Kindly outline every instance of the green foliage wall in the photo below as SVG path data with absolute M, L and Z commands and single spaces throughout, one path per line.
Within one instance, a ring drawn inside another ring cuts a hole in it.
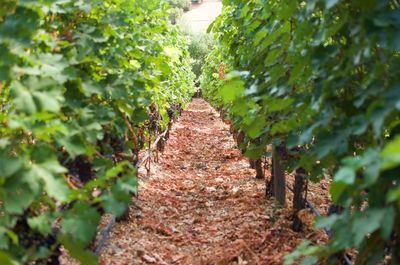
M 191 58 L 192 71 L 196 75 L 197 79 L 201 75 L 203 66 L 209 53 L 213 50 L 214 44 L 214 40 L 211 34 L 201 33 L 189 33 L 188 38 L 189 36 L 189 51 Z
M 347 1 L 310 0 L 306 1 L 270 0 L 246 1 L 224 0 L 224 12 L 215 22 L 212 30 L 218 35 L 219 45 L 203 70 L 203 82 L 204 94 L 217 106 L 223 105 L 228 111 L 235 127 L 246 132 L 248 140 L 258 138 L 261 144 L 252 143 L 247 152 L 248 156 L 256 158 L 263 154 L 266 144 L 284 145 L 290 151 L 293 158 L 285 167 L 288 171 L 300 167 L 307 169 L 312 180 L 317 181 L 323 176 L 333 176 L 333 181 L 330 190 L 334 203 L 343 207 L 343 212 L 317 222 L 317 226 L 334 230 L 334 236 L 326 246 L 311 246 L 288 257 L 288 264 L 303 253 L 309 255 L 303 264 L 311 264 L 330 256 L 334 253 L 351 248 L 358 249 L 357 264 L 378 264 L 387 255 L 391 256 L 392 264 L 400 264 L 400 177 L 400 125 L 399 121 L 400 101 L 400 12 L 398 1 L 379 0 Z M 218 80 L 218 63 L 222 59 L 226 65 L 234 70 L 224 82 Z
M 101 213 L 106 211 L 120 216 L 131 200 L 131 195 L 136 189 L 136 171 L 129 159 L 115 160 L 112 153 L 115 148 L 106 139 L 125 139 L 128 133 L 130 139 L 124 148 L 129 157 L 129 150 L 137 148 L 137 137 L 147 118 L 148 107 L 155 104 L 162 117 L 164 127 L 168 122 L 167 108 L 172 104 L 185 104 L 190 100 L 193 89 L 192 83 L 194 76 L 190 68 L 187 41 L 168 21 L 168 9 L 158 1 L 103 0 L 89 1 L 62 0 L 58 1 L 37 0 L 32 1 L 7 0 L 2 2 L 0 12 L 0 230 L 0 264 L 27 264 L 34 261 L 41 265 L 51 255 L 56 244 L 61 243 L 69 250 L 70 254 L 85 264 L 97 264 L 97 258 L 85 249 L 94 237 Z M 92 166 L 95 177 L 80 189 L 69 189 L 66 179 L 72 174 L 64 165 L 79 156 L 85 156 Z M 47 245 L 40 240 L 48 238 L 55 226 L 61 228 L 54 243 Z M 29 225 L 27 233 L 19 231 L 21 223 Z M 94 190 L 102 190 L 99 196 L 94 195 Z
M 185 11 L 189 11 L 191 7 L 191 1 L 189 0 L 169 0 L 171 5 L 171 6 L 180 8 L 184 10 Z
M 189 0 L 167 0 L 167 1 L 170 5 L 172 7 L 170 11 L 170 15 L 169 17 L 172 24 L 176 24 L 181 17 L 182 17 L 183 13 L 189 11 L 191 7 L 191 1 Z

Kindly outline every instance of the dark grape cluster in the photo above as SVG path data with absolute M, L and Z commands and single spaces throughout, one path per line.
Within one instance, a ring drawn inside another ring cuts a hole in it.
M 167 113 L 170 119 L 171 120 L 176 118 L 180 116 L 182 111 L 183 111 L 182 105 L 181 103 L 177 103 L 175 104 L 171 104 L 169 108 L 167 109 Z
M 59 265 L 59 258 L 61 255 L 60 245 L 57 241 L 57 237 L 58 229 L 54 228 L 52 232 L 47 235 L 43 235 L 38 232 L 31 229 L 28 224 L 25 218 L 19 218 L 14 228 L 14 232 L 17 234 L 19 243 L 22 248 L 27 249 L 33 249 L 38 250 L 39 248 L 43 248 L 47 249 L 49 254 L 47 256 L 36 259 L 36 264 Z M 28 213 L 26 211 L 23 217 L 27 217 Z
M 77 156 L 71 164 L 70 171 L 73 175 L 78 176 L 79 180 L 83 183 L 86 183 L 91 180 L 95 177 L 92 167 L 92 164 L 88 157 L 84 155 L 79 155 L 81 156 Z
M 155 104 L 151 104 L 153 105 L 150 105 L 148 113 L 149 118 L 147 127 L 149 131 L 155 134 L 158 134 L 160 131 L 160 126 L 161 116 Z
M 173 118 L 175 113 L 174 112 L 173 108 L 171 107 L 167 109 L 167 113 L 170 120 L 171 119 Z

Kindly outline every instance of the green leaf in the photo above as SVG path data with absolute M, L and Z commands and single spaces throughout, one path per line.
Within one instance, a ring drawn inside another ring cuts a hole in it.
M 4 206 L 7 212 L 14 214 L 22 214 L 25 209 L 32 203 L 35 197 L 31 194 L 28 194 L 29 190 L 30 189 L 25 189 L 28 191 L 23 194 L 18 194 L 18 190 L 9 190 L 5 193 L 4 200 Z M 25 188 L 27 187 L 25 186 L 21 186 Z
M 268 34 L 269 32 L 267 28 L 263 28 L 263 29 L 257 32 L 256 34 L 253 43 L 254 41 L 254 46 L 258 46 L 261 42 Z
M 325 228 L 329 229 L 333 227 L 333 226 L 340 218 L 340 216 L 336 214 L 332 214 L 332 215 L 325 217 L 318 217 L 317 220 L 315 227 L 318 228 Z
M 35 217 L 28 218 L 27 223 L 28 221 L 29 226 L 33 229 L 40 232 L 43 235 L 48 235 L 51 231 L 52 227 L 52 220 L 53 220 L 48 214 L 44 213 L 40 215 Z
M 289 98 L 275 98 L 266 100 L 265 104 L 266 104 L 267 109 L 271 112 L 278 111 L 286 109 L 293 104 L 294 101 L 293 98 L 287 97 Z
M 261 157 L 264 152 L 265 152 L 265 148 L 262 146 L 251 145 L 251 146 L 246 149 L 245 156 L 250 158 L 251 159 L 255 160 Z
M 226 82 L 226 83 L 221 89 L 220 93 L 225 104 L 233 101 L 237 99 L 243 92 L 245 83 L 239 77 L 230 80 Z
M 386 198 L 389 203 L 390 202 L 394 202 L 400 200 L 400 187 L 397 188 L 392 190 L 386 195 Z
M 180 57 L 182 54 L 182 53 L 179 49 L 175 47 L 167 46 L 168 47 L 164 47 L 164 52 L 167 57 L 173 62 L 179 62 Z
M 13 257 L 6 252 L 0 250 L 0 264 L 5 265 L 19 265 L 22 263 L 17 262 Z
M 268 54 L 268 55 L 264 61 L 264 65 L 267 66 L 268 66 L 274 63 L 274 61 L 278 58 L 283 54 L 284 50 L 280 48 L 278 48 L 271 50 Z
M 9 177 L 13 175 L 19 170 L 22 168 L 24 161 L 22 158 L 12 157 L 5 154 L 0 154 L 0 177 Z
M 311 241 L 305 240 L 300 244 L 298 245 L 294 251 L 284 257 L 284 265 L 290 265 L 294 263 L 298 259 L 305 256 L 309 256 L 311 257 L 315 255 L 320 250 L 320 246 L 313 246 Z
M 11 84 L 11 89 L 12 93 L 14 96 L 14 103 L 17 110 L 30 114 L 32 114 L 37 111 L 37 108 L 32 95 L 28 89 L 23 86 L 20 82 L 16 81 Z
M 116 185 L 114 185 L 110 193 L 105 193 L 101 196 L 103 200 L 103 206 L 107 212 L 113 213 L 116 216 L 121 216 L 125 211 L 127 207 L 132 201 L 132 194 L 137 191 L 137 181 L 135 172 L 131 172 L 118 180 Z
M 100 215 L 95 208 L 92 208 L 88 205 L 81 202 L 77 202 L 74 206 L 72 210 L 68 212 L 64 218 L 61 222 L 62 232 L 75 240 L 80 242 L 85 246 L 90 243 L 92 238 L 95 236 L 97 228 L 98 223 L 100 219 Z
M 264 129 L 267 123 L 267 121 L 263 120 L 262 117 L 261 118 L 257 118 L 248 126 L 246 126 L 245 131 L 247 132 L 248 136 L 254 139 L 260 135 Z
M 34 177 L 38 176 L 44 181 L 45 185 L 45 189 L 49 196 L 53 197 L 61 202 L 66 202 L 68 197 L 69 190 L 66 182 L 57 174 L 66 172 L 64 168 L 60 167 L 58 161 L 56 162 L 50 162 L 43 164 L 33 164 L 31 168 L 30 174 Z M 52 168 L 57 167 L 64 170 L 62 172 L 58 171 L 53 171 Z
M 76 134 L 73 134 L 75 135 L 60 138 L 57 140 L 59 144 L 63 146 L 67 151 L 71 157 L 71 158 L 75 158 L 76 156 L 85 154 L 86 152 L 86 146 L 84 141 L 80 135 Z
M 4 196 L 4 206 L 7 212 L 11 213 L 20 214 L 32 203 L 40 191 L 39 178 L 36 176 L 31 177 L 29 173 L 31 171 L 22 171 L 18 177 L 8 178 L 4 186 L 5 193 Z
M 309 256 L 304 258 L 303 258 L 300 264 L 301 265 L 312 265 L 317 263 L 318 262 L 318 258 L 314 256 Z
M 140 69 L 141 65 L 139 61 L 132 59 L 130 60 L 129 61 L 130 65 L 132 66 L 134 70 L 136 70 Z
M 132 120 L 137 123 L 141 123 L 147 120 L 148 118 L 148 114 L 146 110 L 142 108 L 136 108 L 133 113 L 131 117 Z
M 386 144 L 386 145 L 382 151 L 381 154 L 382 159 L 381 170 L 386 170 L 394 168 L 400 165 L 400 136 L 397 136 L 395 139 Z
M 342 182 L 350 185 L 354 183 L 355 179 L 355 173 L 353 169 L 348 167 L 341 167 L 336 173 L 334 177 L 334 182 Z
M 18 235 L 11 230 L 7 230 L 6 233 L 9 238 L 10 238 L 12 243 L 16 245 L 18 244 L 19 240 Z
M 331 185 L 330 192 L 332 196 L 332 199 L 336 202 L 339 198 L 340 196 L 346 188 L 354 183 L 356 175 L 353 169 L 348 167 L 341 167 L 336 173 L 334 177 L 333 181 Z
M 373 184 L 378 180 L 379 176 L 381 163 L 379 154 L 378 150 L 370 148 L 363 155 L 363 160 L 365 167 L 364 171 L 365 183 L 368 186 Z
M 370 118 L 372 123 L 376 139 L 377 138 L 379 138 L 381 136 L 382 132 L 382 128 L 385 119 L 390 112 L 390 109 L 388 108 L 378 108 L 374 110 Z
M 291 131 L 296 128 L 298 124 L 297 122 L 297 118 L 293 116 L 294 117 L 292 117 L 288 119 L 282 119 L 274 124 L 271 129 L 270 132 L 271 135 L 275 135 L 281 133 L 287 133 Z
M 71 256 L 77 260 L 81 262 L 81 264 L 90 265 L 99 265 L 99 263 L 96 255 L 93 253 L 89 251 L 85 250 L 85 245 L 78 241 L 73 240 L 72 238 L 65 235 L 62 235 L 58 237 L 59 242 L 66 248 Z
M 43 110 L 51 112 L 57 112 L 59 111 L 61 107 L 57 99 L 47 92 L 33 92 L 32 94 L 33 98 L 37 104 L 38 107 L 42 110 Z
M 390 238 L 392 235 L 395 219 L 395 209 L 391 206 L 392 207 L 387 207 L 385 210 L 385 214 L 382 220 L 381 231 L 382 236 L 387 240 L 390 240 Z
M 15 11 L 8 15 L 5 19 L 0 26 L 0 39 L 8 39 L 16 41 L 16 43 L 29 44 L 32 36 L 38 28 L 40 24 L 40 18 L 37 12 L 29 8 L 18 6 Z
M 367 209 L 367 210 L 355 214 L 354 219 L 351 226 L 352 227 L 352 231 L 354 235 L 354 241 L 356 246 L 359 246 L 365 237 L 379 228 L 385 215 L 385 209 Z
M 69 191 L 68 187 L 65 181 L 60 174 L 67 172 L 65 168 L 61 166 L 55 155 L 53 151 L 50 147 L 43 145 L 37 145 L 33 147 L 32 156 L 33 162 L 30 166 L 29 174 L 32 179 L 40 178 L 44 181 L 46 189 L 48 195 L 62 202 L 66 201 L 68 197 Z
M 295 10 L 296 10 L 297 4 L 295 1 L 286 1 L 281 5 L 280 10 L 278 15 L 283 19 L 289 19 L 292 15 Z
M 83 92 L 85 95 L 86 96 L 90 96 L 94 94 L 100 94 L 104 93 L 105 89 L 104 88 L 101 84 L 94 82 L 91 80 L 87 80 L 83 82 L 82 81 L 82 86 Z

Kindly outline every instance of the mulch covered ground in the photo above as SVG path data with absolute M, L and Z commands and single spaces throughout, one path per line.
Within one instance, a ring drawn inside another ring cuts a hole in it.
M 236 147 L 228 127 L 208 103 L 200 99 L 195 99 L 190 106 L 173 126 L 164 154 L 160 154 L 159 163 L 152 163 L 150 176 L 144 170 L 140 170 L 140 192 L 131 207 L 129 220 L 118 223 L 112 228 L 111 235 L 101 253 L 101 263 L 106 264 L 183 264 L 187 265 L 270 264 L 282 264 L 284 255 L 292 250 L 306 237 L 318 243 L 327 240 L 322 231 L 315 231 L 310 227 L 306 227 L 304 232 L 296 233 L 291 230 L 291 212 L 289 200 L 287 207 L 281 209 L 271 200 L 265 199 L 265 181 L 255 179 L 255 172 L 248 167 L 248 162 Z M 321 189 L 313 187 L 314 192 L 318 194 Z M 326 198 L 321 203 L 326 204 Z

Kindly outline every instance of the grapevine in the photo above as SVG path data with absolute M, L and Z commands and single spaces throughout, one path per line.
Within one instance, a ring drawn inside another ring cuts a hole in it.
M 175 104 L 186 105 L 193 93 L 192 82 L 194 77 L 189 64 L 188 44 L 185 37 L 168 22 L 168 5 L 155 1 L 113 1 L 109 0 L 87 1 L 25 1 L 5 0 L 0 11 L 0 150 L 0 259 L 3 264 L 57 264 L 62 244 L 73 257 L 85 264 L 98 264 L 97 258 L 90 249 L 101 215 L 107 212 L 119 217 L 123 214 L 137 188 L 135 164 L 138 160 L 139 150 L 145 147 L 147 140 L 166 128 L 171 121 L 166 110 Z
M 314 264 L 320 261 L 337 264 L 347 250 L 356 250 L 358 254 L 354 257 L 356 264 L 400 263 L 400 244 L 399 149 L 400 75 L 399 71 L 400 57 L 399 49 L 400 11 L 398 1 L 303 1 L 273 0 L 249 1 L 225 0 L 223 13 L 210 28 L 220 42 L 209 56 L 202 75 L 203 94 L 232 122 L 233 129 L 245 134 L 242 146 L 246 146 L 246 155 L 253 159 L 268 155 L 266 145 L 272 145 L 274 163 L 279 163 L 287 173 L 295 171 L 315 183 L 325 177 L 332 178 L 330 191 L 333 202 L 331 216 L 317 219 L 317 227 L 332 230 L 330 243 L 317 246 L 307 240 L 285 260 L 289 264 L 303 256 L 303 264 Z M 227 74 L 224 81 L 219 79 L 218 65 L 223 59 Z M 283 198 L 278 200 L 285 204 L 284 193 Z

